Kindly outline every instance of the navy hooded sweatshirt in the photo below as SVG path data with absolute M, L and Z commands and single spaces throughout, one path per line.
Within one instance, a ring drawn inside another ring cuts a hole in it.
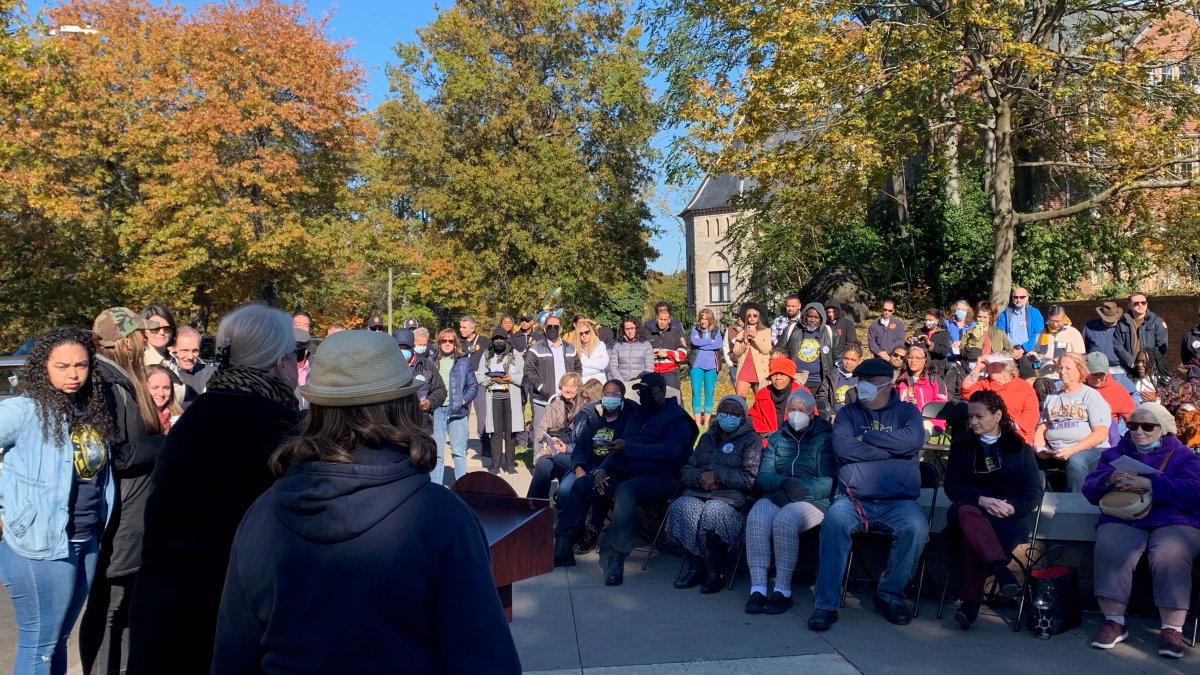
M 240 525 L 233 546 L 217 623 L 213 673 L 432 673 L 455 672 L 520 673 L 520 663 L 491 573 L 487 542 L 474 511 L 451 492 L 434 484 L 399 450 L 358 450 L 353 463 L 307 462 L 296 464 L 253 504 Z
M 833 450 L 837 462 L 840 491 L 856 499 L 877 500 L 917 499 L 920 495 L 921 481 L 919 465 L 921 449 L 925 439 L 922 415 L 913 404 L 902 401 L 893 390 L 888 392 L 889 402 L 879 410 L 871 410 L 858 401 L 846 405 L 835 417 L 833 436 Z

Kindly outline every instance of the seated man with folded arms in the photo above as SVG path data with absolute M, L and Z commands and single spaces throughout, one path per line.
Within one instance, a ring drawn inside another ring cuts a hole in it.
M 889 622 L 902 626 L 912 621 L 903 591 L 913 575 L 928 534 L 928 522 L 918 503 L 921 484 L 919 457 L 925 437 L 922 416 L 915 406 L 901 400 L 892 387 L 893 366 L 881 358 L 866 359 L 854 370 L 858 400 L 845 406 L 834 422 L 832 446 L 838 466 L 838 492 L 823 521 L 820 536 L 819 570 L 815 591 L 815 610 L 807 625 L 814 631 L 826 631 L 837 621 L 841 587 L 854 533 L 865 531 L 890 533 L 893 538 L 887 566 L 874 597 L 874 604 Z

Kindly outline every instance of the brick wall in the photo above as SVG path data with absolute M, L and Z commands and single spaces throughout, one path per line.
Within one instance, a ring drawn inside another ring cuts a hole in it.
M 1200 296 L 1170 296 L 1158 297 L 1151 295 L 1149 301 L 1150 310 L 1164 319 L 1168 326 L 1168 347 L 1165 359 L 1167 366 L 1173 369 L 1180 364 L 1179 347 L 1183 335 L 1191 330 L 1198 323 L 1198 309 L 1200 309 Z M 1083 300 L 1041 304 L 1035 303 L 1039 310 L 1045 315 L 1050 304 L 1058 304 L 1064 307 L 1074 326 L 1081 330 L 1084 324 L 1097 316 L 1095 309 L 1103 300 Z M 1127 305 L 1127 298 L 1116 298 L 1115 301 L 1122 306 Z

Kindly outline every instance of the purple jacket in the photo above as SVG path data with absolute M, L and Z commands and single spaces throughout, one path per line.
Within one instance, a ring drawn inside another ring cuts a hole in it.
M 1096 525 L 1114 522 L 1127 524 L 1138 528 L 1149 529 L 1170 525 L 1185 525 L 1200 528 L 1200 458 L 1185 446 L 1173 435 L 1165 435 L 1159 448 L 1145 454 L 1138 452 L 1127 433 L 1117 446 L 1105 450 L 1096 468 L 1086 479 L 1082 491 L 1089 502 L 1098 505 L 1103 496 L 1113 488 L 1105 482 L 1114 471 L 1110 463 L 1122 454 L 1158 469 L 1169 452 L 1171 456 L 1161 474 L 1151 476 L 1153 503 L 1150 513 L 1140 521 L 1127 521 L 1101 514 Z

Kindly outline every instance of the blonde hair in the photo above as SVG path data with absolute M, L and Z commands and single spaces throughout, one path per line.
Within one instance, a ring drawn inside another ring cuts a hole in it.
M 603 383 L 593 379 L 584 384 L 581 391 L 581 395 L 584 400 L 589 403 L 597 402 L 602 398 L 603 390 Z
M 1064 360 L 1071 360 L 1075 365 L 1079 373 L 1079 382 L 1082 383 L 1086 380 L 1089 374 L 1089 370 L 1087 366 L 1085 358 L 1080 354 L 1072 352 L 1068 352 L 1059 356 L 1057 365 L 1059 369 L 1060 379 L 1061 377 L 1061 368 Z
M 575 324 L 575 330 L 571 338 L 571 343 L 577 351 L 585 353 L 590 357 L 599 341 L 597 331 L 597 326 L 596 322 L 588 318 L 579 318 Z M 579 335 L 580 327 L 587 327 L 592 337 L 591 342 L 586 346 L 583 345 Z

